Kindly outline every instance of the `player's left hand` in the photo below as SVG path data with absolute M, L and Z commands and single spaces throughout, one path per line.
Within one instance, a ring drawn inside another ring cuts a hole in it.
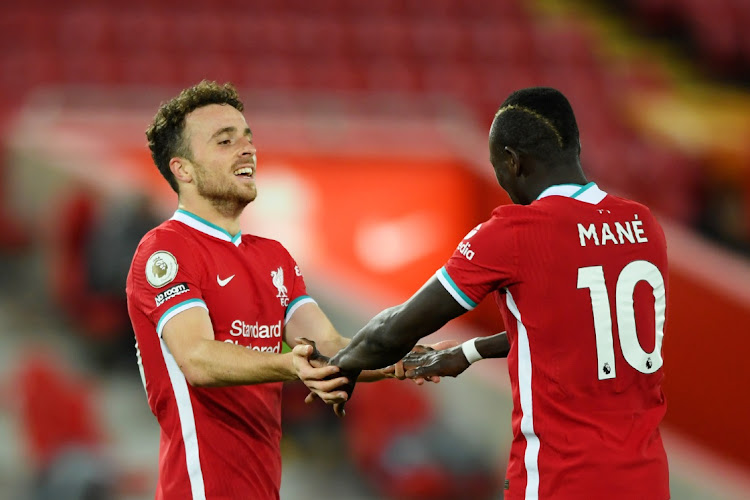
M 300 343 L 294 347 L 292 352 L 294 369 L 297 376 L 308 388 L 312 392 L 304 401 L 309 402 L 317 397 L 330 404 L 342 403 L 348 399 L 348 395 L 344 388 L 348 381 L 347 377 L 342 375 L 339 368 L 333 365 L 325 364 L 319 364 L 320 360 L 311 360 L 316 350 L 312 345 Z
M 404 358 L 403 363 L 406 377 L 411 378 L 424 378 L 448 376 L 455 377 L 462 373 L 471 365 L 466 358 L 460 345 L 455 345 L 449 348 L 445 348 L 438 350 L 431 348 L 425 352 L 419 353 L 412 352 Z
M 395 364 L 381 370 L 387 376 L 401 380 L 409 378 L 418 385 L 423 385 L 426 381 L 436 383 L 440 382 L 440 376 L 421 377 L 411 378 L 406 376 L 406 371 L 404 367 L 404 360 L 408 357 L 412 355 L 446 349 L 460 344 L 460 342 L 453 340 L 446 340 L 430 345 L 423 345 L 417 344 L 407 356 Z
M 295 339 L 298 344 L 302 344 L 312 346 L 313 350 L 311 354 L 308 357 L 311 364 L 316 367 L 320 367 L 328 365 L 330 358 L 326 356 L 321 354 L 316 345 L 315 341 L 303 337 L 299 337 Z

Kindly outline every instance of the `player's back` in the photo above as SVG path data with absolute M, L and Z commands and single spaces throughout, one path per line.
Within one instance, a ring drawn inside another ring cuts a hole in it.
M 665 314 L 667 279 L 666 245 L 663 232 L 646 206 L 606 194 L 590 183 L 588 194 L 577 199 L 567 190 L 542 197 L 530 205 L 501 207 L 494 216 L 510 218 L 517 241 L 517 279 L 498 298 L 513 347 L 508 359 L 514 390 L 514 440 L 508 474 L 510 498 L 525 498 L 536 489 L 540 498 L 669 498 L 667 462 L 657 427 L 667 408 L 660 385 L 663 377 L 661 347 Z

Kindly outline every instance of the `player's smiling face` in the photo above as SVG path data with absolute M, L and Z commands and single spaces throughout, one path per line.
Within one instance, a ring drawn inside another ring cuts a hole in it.
M 242 113 L 230 105 L 211 104 L 197 109 L 186 116 L 184 135 L 189 144 L 192 155 L 190 162 L 193 168 L 193 177 L 198 193 L 203 197 L 219 204 L 236 204 L 244 206 L 254 200 L 257 194 L 255 179 L 257 160 L 252 134 Z

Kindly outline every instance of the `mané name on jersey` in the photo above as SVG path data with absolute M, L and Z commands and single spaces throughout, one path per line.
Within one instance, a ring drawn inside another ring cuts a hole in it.
M 625 499 L 644 498 L 659 500 L 669 498 L 667 461 L 658 428 L 667 407 L 661 387 L 663 375 L 661 349 L 664 328 L 667 285 L 666 243 L 662 229 L 645 206 L 607 194 L 592 183 L 585 185 L 563 185 L 550 187 L 528 206 L 511 205 L 497 208 L 490 219 L 471 230 L 436 277 L 451 295 L 469 311 L 489 294 L 494 294 L 505 323 L 511 348 L 508 358 L 514 405 L 512 420 L 514 438 L 507 473 L 506 498 L 572 499 L 589 498 Z

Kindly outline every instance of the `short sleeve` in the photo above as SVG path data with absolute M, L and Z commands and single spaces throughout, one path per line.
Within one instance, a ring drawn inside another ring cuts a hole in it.
M 455 251 L 443 268 L 436 273 L 436 277 L 451 295 L 467 310 L 473 309 L 491 292 L 506 287 L 514 281 L 514 274 L 518 260 L 516 238 L 511 217 L 504 215 L 502 210 L 497 210 L 489 220 L 478 225 L 467 234 L 458 245 Z
M 305 303 L 316 303 L 314 299 L 307 294 L 306 286 L 301 269 L 295 260 L 287 250 L 281 246 L 287 259 L 287 267 L 291 278 L 289 281 L 290 284 L 288 292 L 289 296 L 289 302 L 286 308 L 284 323 L 286 325 L 296 310 Z
M 201 293 L 200 266 L 191 242 L 173 231 L 157 231 L 146 236 L 136 252 L 131 267 L 127 292 L 128 298 L 154 325 L 159 336 L 161 336 L 164 325 L 172 318 L 181 312 L 194 307 L 208 309 Z

